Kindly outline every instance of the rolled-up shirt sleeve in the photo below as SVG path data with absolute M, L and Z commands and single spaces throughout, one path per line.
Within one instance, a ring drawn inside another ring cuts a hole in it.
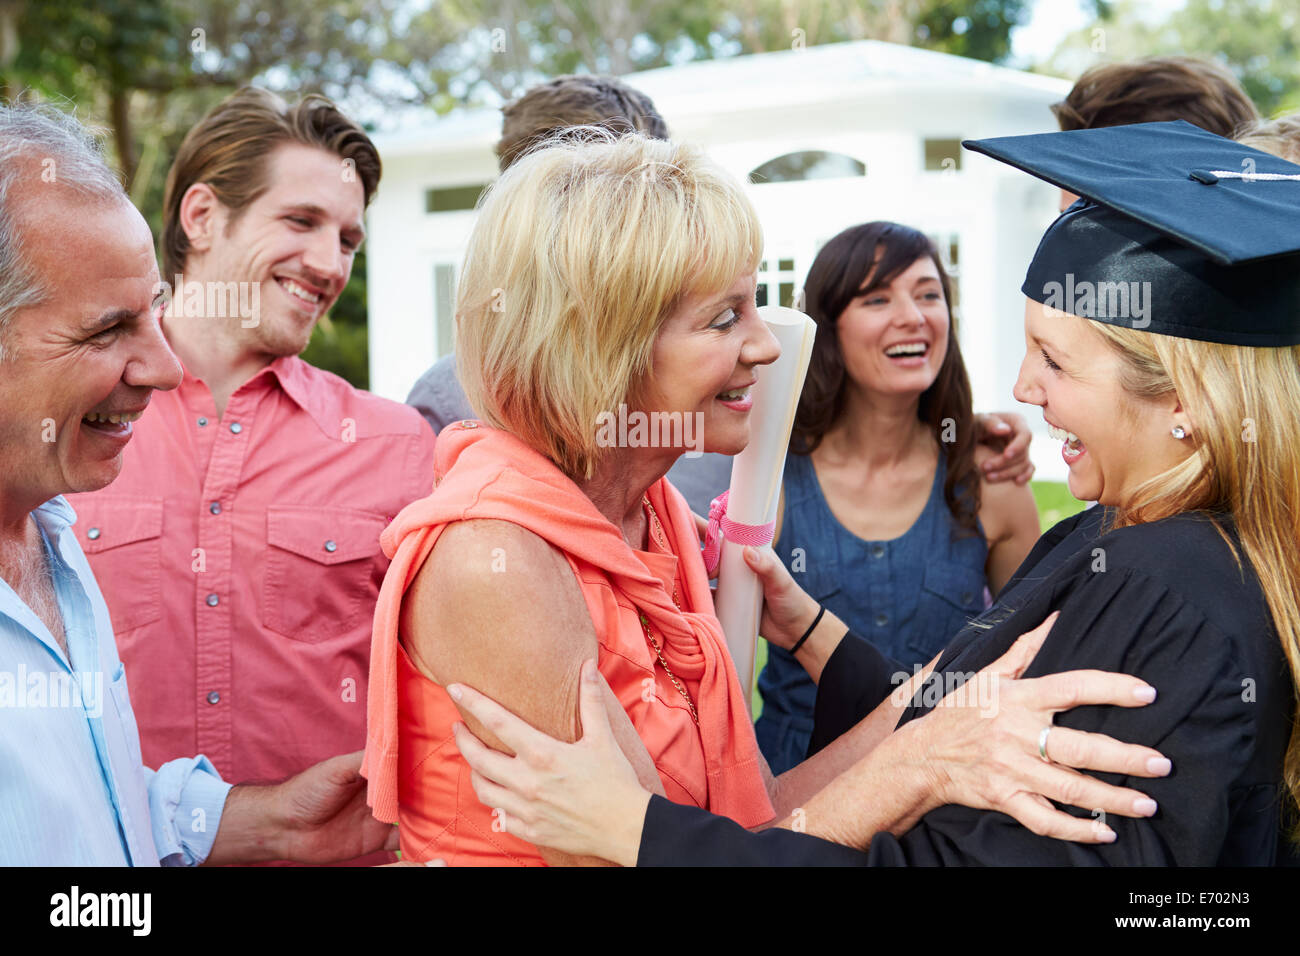
M 203 755 L 191 758 L 182 758 L 169 761 L 156 770 L 145 768 L 154 842 L 162 866 L 197 866 L 207 858 L 213 845 L 227 797 L 232 785 L 222 780 L 212 763 Z

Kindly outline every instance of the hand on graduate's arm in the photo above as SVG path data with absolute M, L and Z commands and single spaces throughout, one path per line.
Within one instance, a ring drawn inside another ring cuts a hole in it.
M 571 744 L 549 737 L 470 687 L 453 683 L 446 688 L 464 714 L 471 716 L 517 755 L 512 757 L 486 746 L 461 723 L 454 726 L 455 743 L 472 770 L 471 783 L 482 804 L 502 811 L 506 831 L 529 842 L 573 855 L 597 857 L 627 866 L 635 866 L 650 792 L 643 788 L 634 769 L 616 741 L 604 703 L 605 685 L 593 659 L 583 663 L 580 682 L 581 737 Z
M 982 413 L 975 416 L 978 442 L 999 452 L 998 456 L 988 459 L 984 464 L 984 478 L 990 482 L 1011 481 L 1023 486 L 1031 479 L 1035 469 L 1028 455 L 1032 434 L 1026 420 L 1021 415 L 1010 412 Z
M 955 804 L 1006 813 L 1037 834 L 1086 843 L 1112 843 L 1116 834 L 1096 819 L 1076 817 L 1055 809 L 1049 801 L 1129 817 L 1147 817 L 1156 811 L 1154 802 L 1136 790 L 1108 785 L 1079 769 L 1153 778 L 1169 774 L 1170 763 L 1155 749 L 1061 727 L 1053 727 L 1048 738 L 1048 763 L 1038 753 L 1039 735 L 1058 712 L 1089 704 L 1140 708 L 1154 700 L 1154 689 L 1132 675 L 1082 670 L 1029 679 L 1021 678 L 1058 616 L 1053 614 L 1035 629 L 1021 636 L 1006 654 L 946 696 L 929 714 L 906 724 L 804 806 L 809 833 L 852 846 L 866 846 L 881 828 L 900 835 L 938 805 Z M 886 807 L 862 807 L 863 792 L 884 793 L 885 786 L 892 788 Z M 918 689 L 913 678 L 901 697 Z
M 366 801 L 366 780 L 360 774 L 363 751 L 326 759 L 284 782 L 268 786 L 238 785 L 230 790 L 206 865 L 237 864 L 281 860 L 318 864 L 349 860 L 380 849 L 397 849 L 398 843 L 397 828 L 374 818 Z

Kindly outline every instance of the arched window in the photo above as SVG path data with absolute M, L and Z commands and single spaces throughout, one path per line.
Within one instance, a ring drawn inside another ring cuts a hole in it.
M 751 171 L 749 175 L 750 182 L 758 184 L 836 178 L 862 177 L 866 175 L 866 167 L 864 163 L 846 154 L 814 150 L 786 154 L 765 162 Z

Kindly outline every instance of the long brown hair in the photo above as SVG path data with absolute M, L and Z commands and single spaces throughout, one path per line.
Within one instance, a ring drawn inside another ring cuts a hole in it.
M 876 221 L 847 228 L 829 241 L 817 254 L 804 285 L 804 309 L 818 325 L 810 366 L 796 413 L 789 451 L 810 456 L 843 413 L 848 380 L 837 334 L 837 321 L 852 300 L 888 283 L 923 256 L 929 256 L 936 266 L 950 318 L 947 352 L 933 384 L 921 394 L 917 417 L 931 428 L 946 458 L 945 501 L 959 527 L 968 533 L 978 533 L 980 483 L 975 464 L 975 437 L 971 390 L 951 316 L 951 283 L 932 241 L 916 229 L 892 222 Z

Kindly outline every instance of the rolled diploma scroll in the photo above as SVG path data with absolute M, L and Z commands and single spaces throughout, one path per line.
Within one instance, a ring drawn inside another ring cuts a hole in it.
M 733 459 L 727 515 L 734 522 L 762 526 L 775 520 L 788 445 L 797 406 L 810 359 L 816 327 L 812 319 L 795 309 L 764 305 L 758 312 L 780 343 L 781 355 L 773 364 L 757 368 L 750 419 L 750 439 L 746 448 Z M 720 550 L 715 608 L 745 696 L 746 707 L 751 706 L 756 647 L 762 602 L 762 589 L 758 577 L 743 561 L 743 545 L 724 540 Z

